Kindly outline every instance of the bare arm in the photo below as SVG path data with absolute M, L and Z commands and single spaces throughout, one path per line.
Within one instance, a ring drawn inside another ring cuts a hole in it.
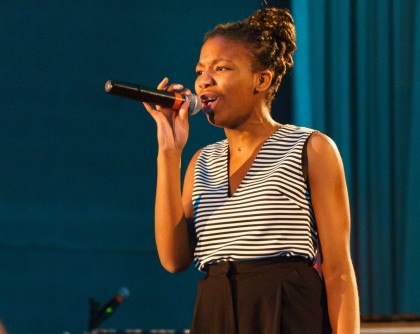
M 360 332 L 359 302 L 356 279 L 350 253 L 350 212 L 344 170 L 340 155 L 333 141 L 323 134 L 315 133 L 310 138 L 308 144 L 308 172 L 312 198 L 321 244 L 324 259 L 322 269 L 326 284 L 329 315 L 333 332 L 337 334 L 355 334 Z
M 155 210 L 155 238 L 160 261 L 163 267 L 170 272 L 174 273 L 186 269 L 190 264 L 193 258 L 194 238 L 192 238 L 190 225 L 192 220 L 192 215 L 188 201 L 182 199 L 181 188 L 181 178 L 180 171 L 182 151 L 187 141 L 189 131 L 188 114 L 189 101 L 186 101 L 178 112 L 169 109 L 157 108 L 149 104 L 144 104 L 146 109 L 156 121 L 159 149 L 157 161 L 157 180 Z M 180 85 L 175 84 L 166 87 L 168 82 L 166 78 L 159 84 L 158 89 L 165 89 L 169 91 L 184 88 Z M 187 174 L 191 172 L 192 166 Z M 184 209 L 184 201 L 186 206 Z

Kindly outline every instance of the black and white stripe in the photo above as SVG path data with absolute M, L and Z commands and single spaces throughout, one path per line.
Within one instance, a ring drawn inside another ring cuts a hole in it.
M 228 162 L 228 141 L 224 140 L 205 147 L 197 160 L 195 171 L 193 197 L 195 230 L 197 239 L 194 263 L 200 270 L 208 264 L 228 260 L 255 259 L 279 256 L 301 256 L 310 260 L 314 259 L 317 246 L 317 234 L 315 220 L 308 190 L 302 171 L 302 150 L 307 139 L 314 130 L 288 125 L 284 125 L 271 136 L 263 145 L 250 169 L 233 195 L 229 197 Z

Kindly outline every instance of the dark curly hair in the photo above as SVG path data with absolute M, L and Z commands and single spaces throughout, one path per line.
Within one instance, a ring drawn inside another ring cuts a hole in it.
M 249 49 L 253 56 L 253 71 L 258 71 L 267 69 L 273 71 L 273 79 L 266 97 L 268 106 L 270 105 L 280 85 L 281 81 L 287 70 L 293 66 L 293 54 L 296 49 L 296 45 L 295 41 L 296 37 L 294 21 L 289 11 L 286 9 L 274 8 L 270 7 L 257 10 L 252 16 L 242 21 L 218 25 L 212 30 L 205 35 L 204 41 L 214 37 L 220 36 L 232 40 L 243 42 Z

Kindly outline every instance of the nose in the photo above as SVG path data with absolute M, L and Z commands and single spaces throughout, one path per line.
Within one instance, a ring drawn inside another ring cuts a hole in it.
M 201 89 L 204 89 L 213 85 L 214 85 L 214 80 L 210 73 L 208 71 L 204 71 L 197 77 L 196 82 L 196 86 Z

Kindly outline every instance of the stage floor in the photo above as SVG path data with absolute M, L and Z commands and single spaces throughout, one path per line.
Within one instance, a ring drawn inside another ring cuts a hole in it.
M 420 322 L 370 322 L 368 323 L 362 323 L 361 330 L 361 334 L 405 334 L 420 333 Z
M 420 322 L 409 322 L 362 322 L 361 329 L 361 334 L 416 334 L 416 333 L 420 334 Z M 118 330 L 112 329 L 98 329 L 91 332 L 65 332 L 61 334 L 189 334 L 189 329 L 182 330 L 166 329 L 153 329 L 149 330 L 135 329 Z

